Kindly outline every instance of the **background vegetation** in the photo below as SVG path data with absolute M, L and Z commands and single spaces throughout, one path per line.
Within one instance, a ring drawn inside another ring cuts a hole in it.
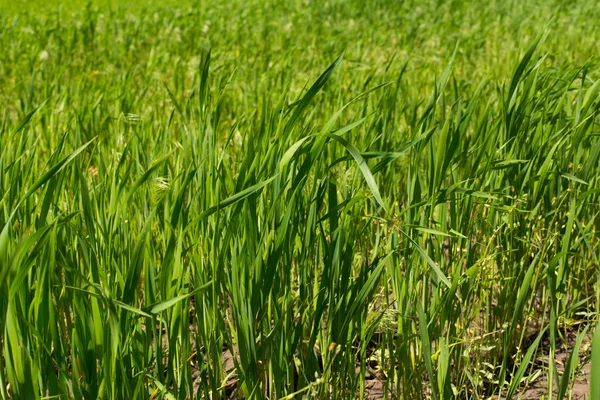
M 589 362 L 591 333 L 598 320 L 599 216 L 600 8 L 596 1 L 302 1 L 74 2 L 3 0 L 0 15 L 0 276 L 0 399 L 66 398 L 87 399 L 286 398 L 511 398 L 542 382 L 546 398 L 570 397 L 581 366 Z

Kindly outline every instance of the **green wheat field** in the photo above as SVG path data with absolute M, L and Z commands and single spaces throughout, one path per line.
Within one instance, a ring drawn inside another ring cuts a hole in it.
M 0 399 L 528 399 L 600 399 L 600 217 L 600 3 L 596 0 L 181 0 L 114 1 L 0 0 Z

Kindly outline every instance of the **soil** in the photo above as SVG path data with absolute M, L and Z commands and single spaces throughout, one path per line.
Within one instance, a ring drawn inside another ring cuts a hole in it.
M 591 368 L 591 364 L 587 363 L 580 371 L 572 388 L 572 400 L 586 400 L 590 398 Z M 519 398 L 523 400 L 542 400 L 547 398 L 548 388 L 547 390 L 548 383 L 547 379 L 543 378 L 536 381 L 529 385 L 521 394 Z M 565 362 L 569 355 L 565 354 L 557 354 L 557 361 L 561 357 Z M 554 395 L 557 395 L 556 385 L 553 391 Z M 565 397 L 569 398 L 569 391 Z
M 582 366 L 578 366 L 575 380 L 567 392 L 566 398 L 573 400 L 585 400 L 589 399 L 591 379 L 591 366 L 589 359 L 591 337 L 586 337 L 581 346 L 579 359 L 586 361 Z M 548 382 L 546 375 L 541 373 L 539 377 L 517 391 L 513 398 L 523 400 L 547 400 Z M 227 398 L 239 398 L 240 394 L 237 391 L 237 376 L 235 372 L 234 357 L 229 350 L 223 350 L 222 361 L 225 373 L 228 378 L 225 388 Z M 381 374 L 368 371 L 365 380 L 365 400 L 378 400 L 386 398 L 390 398 L 389 393 L 384 397 L 384 378 Z M 567 335 L 568 347 L 561 346 L 556 350 L 555 359 L 560 380 L 564 371 L 564 367 L 572 350 L 572 345 L 577 337 L 574 332 Z M 541 343 L 541 354 L 535 361 L 535 365 L 541 369 L 548 365 L 550 344 L 546 340 Z M 553 393 L 556 397 L 558 385 L 555 381 Z M 195 390 L 200 385 L 195 384 Z M 200 377 L 195 374 L 196 379 Z
M 591 372 L 591 363 L 586 361 L 583 366 L 579 365 L 575 380 L 567 392 L 566 397 L 575 400 L 582 400 L 590 398 Z M 528 385 L 521 393 L 518 398 L 525 400 L 542 400 L 547 398 L 548 390 L 548 380 L 545 374 Z M 566 335 L 568 346 L 562 346 L 556 349 L 555 360 L 559 378 L 562 379 L 564 368 L 573 349 L 572 348 L 577 338 L 576 332 L 568 332 Z M 592 338 L 588 335 L 583 341 L 579 350 L 579 360 L 589 360 L 590 349 Z M 542 342 L 542 354 L 535 362 L 541 366 L 547 366 L 549 361 L 550 343 L 546 340 Z M 558 383 L 554 382 L 553 394 L 556 395 L 558 391 Z
M 585 400 L 590 399 L 591 371 L 591 365 L 589 358 L 592 337 L 588 334 L 584 339 L 579 350 L 579 361 L 584 361 L 583 365 L 579 365 L 576 370 L 576 378 L 567 391 L 565 398 L 573 400 Z M 558 384 L 562 378 L 565 366 L 572 351 L 578 334 L 574 331 L 570 331 L 565 333 L 567 346 L 562 345 L 556 348 L 555 361 L 557 366 L 558 378 L 558 382 L 553 382 L 553 395 L 556 396 L 558 391 Z M 544 373 L 517 392 L 514 398 L 525 400 L 543 400 L 548 398 L 548 382 L 547 375 Z M 550 344 L 547 337 L 541 342 L 541 354 L 535 361 L 536 365 L 545 369 L 549 363 Z
M 585 400 L 589 399 L 591 379 L 591 366 L 589 359 L 591 337 L 586 337 L 581 346 L 579 359 L 586 361 L 582 366 L 578 366 L 575 380 L 567 392 L 566 398 L 573 400 Z M 548 381 L 545 374 L 541 374 L 538 378 L 519 390 L 513 398 L 524 400 L 542 400 L 547 399 Z M 384 399 L 384 377 L 379 374 L 368 372 L 365 378 L 365 399 L 372 400 Z M 567 336 L 568 346 L 561 346 L 556 350 L 555 359 L 560 380 L 562 378 L 564 368 L 576 339 L 576 332 L 569 332 Z M 237 379 L 234 369 L 233 357 L 230 351 L 226 349 L 223 353 L 222 359 L 226 374 L 231 374 L 228 379 L 226 391 L 228 395 L 235 396 Z M 542 368 L 548 365 L 550 344 L 547 339 L 541 343 L 541 355 L 535 360 L 535 365 Z M 553 393 L 557 394 L 557 383 L 555 383 Z
M 576 370 L 576 378 L 567 391 L 565 398 L 573 400 L 580 400 L 589 399 L 591 379 L 591 365 L 589 361 L 592 337 L 589 333 L 584 339 L 579 350 L 579 361 L 582 365 L 578 366 Z M 389 391 L 386 395 L 384 390 L 385 384 L 385 376 L 376 371 L 376 365 L 370 365 L 365 376 L 365 399 L 372 400 L 378 400 L 391 397 Z M 519 389 L 513 398 L 524 400 L 547 400 L 548 384 L 547 376 L 544 372 L 535 379 Z M 555 357 L 558 375 L 558 382 L 554 382 L 554 399 L 558 390 L 558 383 L 562 377 L 563 371 L 577 338 L 577 332 L 573 330 L 562 331 L 566 345 L 557 345 Z M 224 389 L 227 398 L 241 398 L 237 385 L 238 381 L 235 369 L 234 356 L 229 349 L 223 349 L 222 362 L 227 380 Z M 539 355 L 534 362 L 534 368 L 546 372 L 549 361 L 550 345 L 547 332 L 545 337 L 542 341 L 538 350 Z M 529 336 L 533 338 L 538 334 L 540 328 L 532 329 Z M 194 391 L 198 390 L 199 384 L 198 380 L 194 385 Z M 194 373 L 195 380 L 200 379 L 199 374 Z M 166 349 L 165 337 L 163 337 L 163 345 Z M 194 326 L 190 324 L 190 329 L 194 331 Z M 238 350 L 234 348 L 234 354 Z

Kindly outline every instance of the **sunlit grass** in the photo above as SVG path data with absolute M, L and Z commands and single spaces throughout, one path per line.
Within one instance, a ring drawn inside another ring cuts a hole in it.
M 552 398 L 569 398 L 582 364 L 592 359 L 592 373 L 598 369 L 598 334 L 591 340 L 598 321 L 600 109 L 598 43 L 600 9 L 581 0 L 565 6 L 560 2 L 368 2 L 256 1 L 121 4 L 115 1 L 57 6 L 51 3 L 7 6 L 0 16 L 0 293 L 0 399 L 70 398 L 117 399 L 158 398 L 365 398 L 375 393 L 388 399 L 510 398 L 542 380 Z

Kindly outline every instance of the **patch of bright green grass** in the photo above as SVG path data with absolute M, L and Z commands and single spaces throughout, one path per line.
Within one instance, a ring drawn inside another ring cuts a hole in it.
M 4 4 L 0 16 L 0 294 L 0 398 L 173 399 L 200 398 L 366 398 L 376 379 L 384 398 L 482 398 L 518 396 L 532 381 L 544 379 L 552 396 L 567 397 L 590 347 L 588 329 L 597 325 L 600 174 L 598 24 L 600 9 L 591 2 L 477 1 L 317 1 L 115 2 L 16 2 Z M 565 363 L 557 362 L 565 347 L 570 355 Z

